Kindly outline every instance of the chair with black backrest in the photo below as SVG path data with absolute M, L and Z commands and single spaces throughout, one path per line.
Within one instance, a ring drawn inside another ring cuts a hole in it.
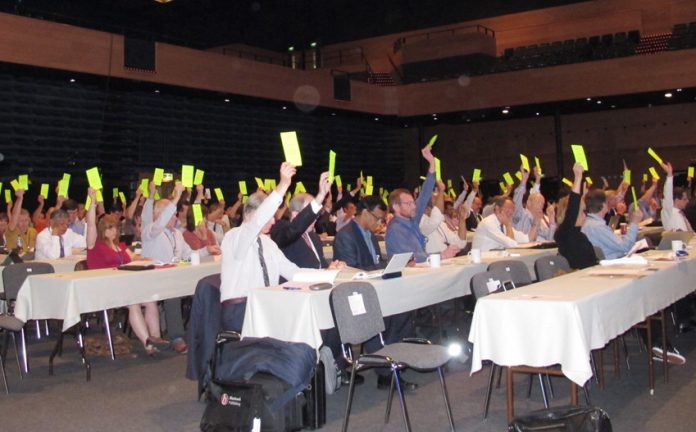
M 5 362 L 7 350 L 7 345 L 9 341 L 9 336 L 10 334 L 14 336 L 14 332 L 18 331 L 23 327 L 23 323 L 19 320 L 11 316 L 4 315 L 0 315 L 0 332 L 5 333 L 2 347 L 0 350 L 0 372 L 5 388 L 6 394 L 9 394 L 9 388 L 8 386 L 5 368 Z M 17 355 L 18 367 L 20 371 L 20 378 L 21 376 L 21 366 Z M 17 351 L 16 346 L 16 341 L 13 336 L 13 341 L 15 341 L 15 351 Z
M 7 301 L 8 312 L 11 316 L 14 311 L 14 303 L 21 287 L 29 275 L 54 273 L 54 269 L 51 264 L 39 262 L 16 263 L 5 267 L 2 273 L 6 301 Z M 23 368 L 26 374 L 29 370 L 28 355 L 26 345 L 26 340 L 24 328 L 19 330 L 23 360 Z
M 504 280 L 511 280 L 518 288 L 533 283 L 532 278 L 529 270 L 527 266 L 524 262 L 517 260 L 502 260 L 493 262 L 488 267 L 488 271 L 496 272 L 502 275 L 507 275 Z
M 487 271 L 475 274 L 471 280 L 471 292 L 477 300 L 490 294 L 487 283 L 490 281 L 498 281 L 501 285 L 504 280 L 512 280 L 508 271 L 503 266 L 496 269 Z M 489 377 L 489 381 L 484 401 L 484 419 L 487 418 L 495 373 L 497 370 L 499 379 L 503 369 L 494 363 L 492 363 Z M 539 378 L 540 386 L 545 407 L 548 409 L 549 405 L 542 374 L 537 374 Z M 525 265 L 524 270 L 528 273 Z
M 596 246 L 593 246 L 597 260 L 604 260 L 605 258 L 604 252 L 603 251 L 600 247 Z
M 537 259 L 534 264 L 536 276 L 538 281 L 543 281 L 554 277 L 560 274 L 570 271 L 570 266 L 567 260 L 562 255 L 546 255 L 548 256 L 543 256 Z
M 381 339 L 385 327 L 377 294 L 372 284 L 365 282 L 350 282 L 337 285 L 330 294 L 330 301 L 335 322 L 342 343 L 343 353 L 347 361 L 352 364 L 352 369 L 343 428 L 346 432 L 353 400 L 356 373 L 368 368 L 390 368 L 392 373 L 392 379 L 385 416 L 385 424 L 389 421 L 392 400 L 395 386 L 400 399 L 406 430 L 411 430 L 408 414 L 400 379 L 400 372 L 405 369 L 412 369 L 419 372 L 438 371 L 448 418 L 451 430 L 455 429 L 444 377 L 444 366 L 448 363 L 450 356 L 446 348 L 423 339 L 406 339 L 402 342 L 387 345 L 372 354 L 362 354 L 357 358 L 353 358 L 351 345 L 360 344 L 378 335 Z

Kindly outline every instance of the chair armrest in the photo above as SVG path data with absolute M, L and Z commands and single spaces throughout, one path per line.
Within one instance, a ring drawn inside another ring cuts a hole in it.
M 423 344 L 431 344 L 433 343 L 429 340 L 424 338 L 406 338 L 402 339 L 403 344 L 404 343 Z

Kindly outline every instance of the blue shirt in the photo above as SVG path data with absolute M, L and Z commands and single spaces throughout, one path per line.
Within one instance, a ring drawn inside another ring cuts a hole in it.
M 634 223 L 630 224 L 626 235 L 622 236 L 616 235 L 610 227 L 606 223 L 604 219 L 595 214 L 588 214 L 581 230 L 593 245 L 600 248 L 604 254 L 606 259 L 614 259 L 624 257 L 632 247 L 636 241 L 638 230 L 638 225 Z
M 426 237 L 421 232 L 419 227 L 420 221 L 424 213 L 426 207 L 431 198 L 435 182 L 435 174 L 429 172 L 422 186 L 422 190 L 415 202 L 416 204 L 416 212 L 415 217 L 409 219 L 399 216 L 395 216 L 390 222 L 385 236 L 387 255 L 391 256 L 398 253 L 413 252 L 416 262 L 424 262 L 428 255 L 425 250 Z

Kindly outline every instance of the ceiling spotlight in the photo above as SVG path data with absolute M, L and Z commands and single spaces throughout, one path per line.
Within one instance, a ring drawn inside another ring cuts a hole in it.
M 337 113 L 333 112 L 332 111 L 331 116 L 336 116 L 336 114 Z
M 433 117 L 437 117 L 437 114 L 435 113 L 432 114 Z
M 228 98 L 224 99 L 225 104 L 226 103 L 229 103 L 231 101 L 229 100 L 231 99 Z
M 611 108 L 614 109 L 616 108 L 616 105 L 611 105 Z
M 589 97 L 585 99 L 587 100 L 585 101 L 590 101 L 593 99 Z
M 374 120 L 375 121 L 379 121 L 379 117 L 375 117 Z
M 282 106 L 282 109 L 285 110 L 287 109 L 287 106 Z
M 541 114 L 538 112 L 537 111 L 535 115 L 538 116 Z
M 165 4 L 170 2 L 174 0 L 154 0 L 157 2 L 161 4 Z
M 668 92 L 664 94 L 664 97 L 666 98 L 670 98 L 674 95 L 670 92 Z
M 160 92 L 157 88 L 155 91 L 154 89 L 154 93 L 159 94 Z
M 598 104 L 602 104 L 602 101 L 601 100 L 597 100 L 596 103 Z
M 72 78 L 68 81 L 71 83 L 73 83 L 77 81 L 73 78 Z
M 506 108 L 502 110 L 503 115 L 504 114 L 508 114 L 509 112 L 510 111 Z
M 676 89 L 677 92 L 682 92 L 683 89 L 681 88 Z
M 317 42 L 311 42 L 310 45 L 311 48 L 316 48 L 317 46 Z

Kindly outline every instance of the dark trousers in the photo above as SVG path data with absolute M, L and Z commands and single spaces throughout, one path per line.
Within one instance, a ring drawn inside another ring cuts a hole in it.
M 163 305 L 165 313 L 165 319 L 168 337 L 172 340 L 179 337 L 184 337 L 185 332 L 183 322 L 181 304 L 181 298 L 173 298 L 171 299 L 164 300 Z
M 246 300 L 243 301 L 235 304 L 222 304 L 222 314 L 221 312 L 222 326 L 223 330 L 234 331 L 241 333 L 245 316 L 246 304 Z
M 336 328 L 325 330 L 321 330 L 321 335 L 324 345 L 330 348 L 333 354 L 336 364 L 339 369 L 344 370 L 348 367 L 348 363 L 344 357 L 341 345 L 340 337 Z
M 383 333 L 384 344 L 389 344 L 399 342 L 404 338 L 413 336 L 412 316 L 412 312 L 410 311 L 390 316 L 384 317 L 385 329 Z M 383 348 L 378 335 L 363 344 L 363 352 L 368 353 L 372 353 Z M 391 374 L 391 370 L 384 368 L 376 368 L 377 375 L 383 375 L 387 376 Z

